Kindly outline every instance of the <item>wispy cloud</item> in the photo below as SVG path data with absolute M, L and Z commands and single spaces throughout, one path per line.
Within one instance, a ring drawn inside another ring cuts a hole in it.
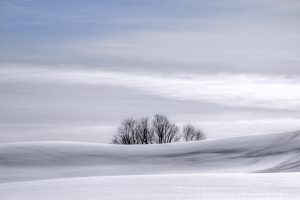
M 89 40 L 79 43 L 67 44 L 62 48 L 66 52 L 71 52 L 82 57 L 95 58 L 110 58 L 112 63 L 119 66 L 123 62 L 133 64 L 136 62 L 145 63 L 157 63 L 158 67 L 175 66 L 172 68 L 191 66 L 196 69 L 199 68 L 208 71 L 212 68 L 218 68 L 218 71 L 254 71 L 258 72 L 263 70 L 270 71 L 276 71 L 277 68 L 289 68 L 288 72 L 291 68 L 295 68 L 300 63 L 299 54 L 300 50 L 297 45 L 300 41 L 299 35 L 300 29 L 295 27 L 287 26 L 283 24 L 279 25 L 251 24 L 243 25 L 240 20 L 237 26 L 229 24 L 233 22 L 223 21 L 226 25 L 226 29 L 219 24 L 212 25 L 216 27 L 207 30 L 179 31 L 147 31 L 131 33 L 119 35 L 103 40 Z
M 299 67 L 300 61 L 299 57 L 300 53 L 299 2 L 293 0 L 259 1 L 245 1 L 241 0 L 223 1 L 174 1 L 172 5 L 167 1 L 134 1 L 123 3 L 112 1 L 82 5 L 78 1 L 71 10 L 66 3 L 50 1 L 46 3 L 39 3 L 35 1 L 26 4 L 17 2 L 13 3 L 13 8 L 6 10 L 13 18 L 3 17 L 7 30 L 3 32 L 1 51 L 0 60 L 4 62 L 22 62 L 50 64 L 56 63 L 94 65 L 101 69 L 116 68 L 139 68 L 140 72 L 151 68 L 155 71 L 162 71 L 167 69 L 187 71 L 214 72 L 265 73 L 289 74 L 300 73 Z M 13 28 L 17 23 L 26 24 L 26 30 L 18 31 L 18 27 Z M 43 26 L 35 25 L 30 26 L 29 23 L 47 23 Z M 30 10 L 34 10 L 32 14 L 27 14 Z
M 257 134 L 279 133 L 284 132 L 289 132 L 296 131 L 300 129 L 300 119 L 296 118 L 271 118 L 267 119 L 245 120 L 240 120 L 216 121 L 218 120 L 212 121 L 203 121 L 196 124 L 209 134 L 209 136 L 213 138 L 216 137 L 222 138 L 223 137 L 230 137 L 246 135 Z
M 208 29 L 206 24 L 201 24 L 204 28 L 195 28 L 191 30 L 158 30 L 154 31 L 146 30 L 115 34 L 108 37 L 98 38 L 97 37 L 78 41 L 68 41 L 57 43 L 49 44 L 43 47 L 31 47 L 35 53 L 28 56 L 22 54 L 14 53 L 18 58 L 11 58 L 15 60 L 25 59 L 32 63 L 35 62 L 47 64 L 62 63 L 69 65 L 78 65 L 93 66 L 100 69 L 109 70 L 114 68 L 137 71 L 153 71 L 157 72 L 178 71 L 208 73 L 232 72 L 243 73 L 282 74 L 300 74 L 299 66 L 300 62 L 299 56 L 300 52 L 299 44 L 300 40 L 300 30 L 296 23 L 291 23 L 281 22 L 276 24 L 256 23 L 251 23 L 245 24 L 241 21 L 236 20 L 237 25 L 231 21 L 224 20 L 211 24 Z
M 165 75 L 137 73 L 113 72 L 94 70 L 59 70 L 40 68 L 28 68 L 12 67 L 8 68 L 2 67 L 0 71 L 1 75 L 0 82 L 6 82 L 10 81 L 19 82 L 29 81 L 34 82 L 46 81 L 55 83 L 59 82 L 65 84 L 91 84 L 106 85 L 130 88 L 146 93 L 163 97 L 182 100 L 191 101 L 207 102 L 211 103 L 232 106 L 251 107 L 281 109 L 300 109 L 300 95 L 299 91 L 300 85 L 300 78 L 296 77 L 276 76 L 252 74 L 234 74 L 226 73 L 193 75 L 189 74 L 173 74 Z

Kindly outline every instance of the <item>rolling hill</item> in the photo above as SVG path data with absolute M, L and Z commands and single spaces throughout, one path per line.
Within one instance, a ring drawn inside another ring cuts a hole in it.
M 0 144 L 0 183 L 61 178 L 103 176 L 140 175 L 183 174 L 216 173 L 275 172 L 296 172 L 300 171 L 300 132 L 252 136 L 184 143 L 178 143 L 158 145 L 143 145 L 129 146 L 91 143 L 65 142 L 40 142 L 18 143 Z

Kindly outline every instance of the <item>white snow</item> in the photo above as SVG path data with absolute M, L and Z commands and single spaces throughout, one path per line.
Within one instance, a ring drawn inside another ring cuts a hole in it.
M 119 200 L 123 199 L 130 200 L 163 200 L 167 199 L 174 200 L 182 200 L 193 199 L 198 200 L 202 199 L 207 200 L 211 199 L 216 200 L 255 200 L 259 199 L 268 200 L 295 200 L 300 198 L 300 174 L 290 173 L 284 174 L 211 174 L 189 175 L 127 176 L 99 177 L 59 179 L 11 183 L 5 184 L 0 184 L 0 194 L 2 200 L 19 200 L 23 199 L 34 200 L 95 200 Z
M 281 134 L 263 135 L 185 143 L 179 143 L 159 145 L 143 145 L 131 146 L 70 142 L 48 142 L 14 143 L 0 145 L 0 199 L 8 200 L 19 199 L 133 199 L 300 199 L 300 132 Z

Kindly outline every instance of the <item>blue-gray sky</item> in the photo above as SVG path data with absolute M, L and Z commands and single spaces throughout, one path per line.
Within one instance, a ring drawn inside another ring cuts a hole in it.
M 0 6 L 0 142 L 48 140 L 66 140 L 108 142 L 121 120 L 127 117 L 151 116 L 155 113 L 164 113 L 180 125 L 190 122 L 202 128 L 210 138 L 215 138 L 287 131 L 300 129 L 300 3 L 296 0 L 231 0 L 227 1 L 181 0 L 130 0 L 126 1 L 108 0 L 95 1 L 89 0 L 42 1 L 32 0 L 1 0 Z

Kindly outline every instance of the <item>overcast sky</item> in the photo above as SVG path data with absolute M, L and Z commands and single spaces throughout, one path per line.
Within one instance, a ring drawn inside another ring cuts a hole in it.
M 171 0 L 100 0 L 66 0 L 62 1 L 44 0 L 1 0 L 0 6 L 0 143 L 7 142 L 49 140 L 65 140 L 99 142 L 107 143 L 123 118 L 131 117 L 151 116 L 156 113 L 167 114 L 171 120 L 181 125 L 191 122 L 207 133 L 208 138 L 218 138 L 287 131 L 300 130 L 300 1 L 296 0 Z

